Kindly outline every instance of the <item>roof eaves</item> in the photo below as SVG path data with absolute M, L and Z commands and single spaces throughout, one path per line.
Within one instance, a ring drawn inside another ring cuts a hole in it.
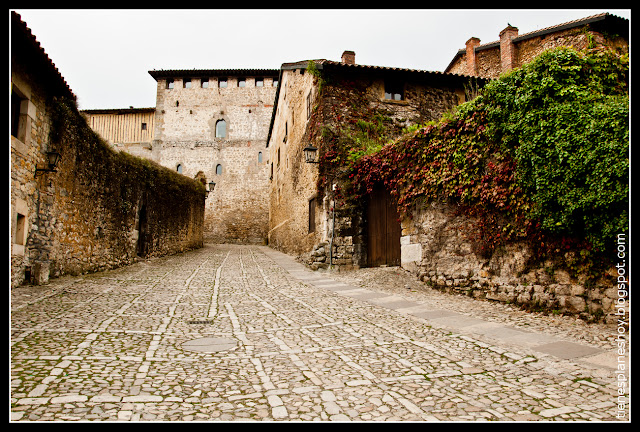
M 28 26 L 22 19 L 20 15 L 14 11 L 11 12 L 12 22 L 12 31 L 18 31 L 22 33 L 28 43 L 29 43 L 36 53 L 45 64 L 45 66 L 54 80 L 58 81 L 62 90 L 66 92 L 75 100 L 76 96 L 70 88 L 66 81 L 57 68 Z
M 254 75 L 273 76 L 277 75 L 279 73 L 279 69 L 185 69 L 157 70 L 155 69 L 147 72 L 155 79 L 171 77 L 191 77 L 214 76 L 225 76 L 229 75 L 234 76 L 250 76 Z

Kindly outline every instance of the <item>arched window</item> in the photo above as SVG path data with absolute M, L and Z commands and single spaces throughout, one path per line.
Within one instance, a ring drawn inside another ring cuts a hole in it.
M 263 155 L 262 152 L 259 152 L 258 155 L 258 163 L 262 163 L 263 159 Z
M 221 175 L 222 173 L 222 165 L 220 164 L 219 163 L 216 167 L 216 175 Z
M 178 164 L 176 168 L 176 171 L 181 174 L 182 174 L 183 168 L 181 164 Z
M 226 136 L 226 121 L 224 120 L 218 120 L 216 123 L 216 137 L 221 138 L 225 138 Z

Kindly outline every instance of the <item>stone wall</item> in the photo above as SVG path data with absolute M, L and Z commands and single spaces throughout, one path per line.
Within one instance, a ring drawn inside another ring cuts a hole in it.
M 404 128 L 438 119 L 447 111 L 465 101 L 464 86 L 467 82 L 467 77 L 448 76 L 376 69 L 365 66 L 361 69 L 337 66 L 332 70 L 324 63 L 322 92 L 318 92 L 318 82 L 303 71 L 307 64 L 300 63 L 300 67 L 283 72 L 282 90 L 286 95 L 281 95 L 270 142 L 270 156 L 274 163 L 274 175 L 271 191 L 270 245 L 287 253 L 299 255 L 301 260 L 315 268 L 325 268 L 331 263 L 342 268 L 357 268 L 366 265 L 366 202 L 346 203 L 333 199 L 332 185 L 343 188 L 339 166 L 323 166 L 304 163 L 302 149 L 311 143 L 325 152 L 331 151 L 320 143 L 322 134 L 318 129 L 329 129 L 337 133 L 346 133 L 360 119 L 371 121 L 376 113 L 386 118 L 390 138 L 399 136 Z M 403 100 L 385 99 L 385 83 L 396 82 L 403 90 Z M 309 200 L 315 197 L 315 233 L 308 232 Z M 333 178 L 333 184 L 318 192 L 318 176 Z M 312 114 L 306 120 L 308 94 L 312 95 Z M 284 141 L 285 127 L 289 136 Z M 349 99 L 356 94 L 357 101 Z
M 437 289 L 489 300 L 515 304 L 534 310 L 541 310 L 553 313 L 565 313 L 578 315 L 588 320 L 602 320 L 606 322 L 616 322 L 619 312 L 617 303 L 618 295 L 615 283 L 611 278 L 604 278 L 588 286 L 584 279 L 571 277 L 569 272 L 553 261 L 538 263 L 525 243 L 511 243 L 496 251 L 489 257 L 483 257 L 477 254 L 473 245 L 463 233 L 471 221 L 465 216 L 454 216 L 454 209 L 446 205 L 434 203 L 415 209 L 411 218 L 403 219 L 401 244 L 402 252 L 402 267 L 412 272 L 420 280 Z M 609 276 L 616 275 L 613 270 Z
M 138 256 L 147 257 L 170 254 L 202 246 L 205 190 L 202 184 L 149 161 L 114 150 L 91 129 L 77 109 L 75 97 L 31 33 L 16 14 L 12 14 L 11 107 L 11 287 L 25 282 L 43 284 L 51 277 L 97 271 L 133 263 Z M 35 171 L 48 167 L 47 154 L 54 150 L 62 156 L 54 171 Z
M 215 190 L 208 195 L 205 208 L 204 240 L 219 243 L 235 243 L 266 244 L 268 228 L 268 202 L 269 166 L 265 143 L 272 111 L 275 91 L 274 80 L 277 71 L 255 71 L 254 75 L 234 75 L 229 71 L 203 71 L 195 78 L 188 75 L 177 76 L 175 71 L 163 72 L 155 71 L 151 72 L 158 81 L 155 125 L 152 160 L 191 179 L 200 174 L 207 182 L 215 182 Z M 221 120 L 226 122 L 225 136 L 216 136 L 216 123 Z M 227 87 L 220 88 L 218 79 L 227 78 Z M 208 85 L 203 89 L 201 75 L 206 75 Z M 245 87 L 238 87 L 238 79 L 244 79 Z M 256 79 L 262 79 L 262 86 L 256 86 Z M 168 81 L 173 81 L 172 88 L 168 88 Z
M 327 220 L 323 215 L 330 205 L 323 196 L 318 196 L 317 185 L 318 165 L 306 163 L 302 152 L 307 143 L 304 138 L 308 117 L 307 96 L 314 104 L 317 93 L 312 75 L 306 72 L 304 63 L 300 68 L 283 69 L 281 85 L 278 97 L 277 108 L 268 149 L 270 162 L 269 221 L 268 241 L 271 247 L 294 255 L 310 251 L 313 246 L 323 240 L 327 240 Z M 310 231 L 310 204 L 315 209 L 312 216 L 316 228 Z

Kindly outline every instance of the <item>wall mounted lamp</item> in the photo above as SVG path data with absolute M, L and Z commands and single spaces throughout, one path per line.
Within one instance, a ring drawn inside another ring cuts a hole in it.
M 318 149 L 310 145 L 303 149 L 305 157 L 305 161 L 308 163 L 319 163 L 317 160 L 317 151 Z
M 213 192 L 215 188 L 216 184 L 217 183 L 213 182 L 214 181 L 208 183 L 209 188 L 206 191 L 206 198 L 208 198 L 209 193 Z
M 47 154 L 47 160 L 48 166 L 45 168 L 36 168 L 35 173 L 35 178 L 40 174 L 47 172 L 56 172 L 56 169 L 61 157 L 60 153 L 56 151 L 48 151 Z

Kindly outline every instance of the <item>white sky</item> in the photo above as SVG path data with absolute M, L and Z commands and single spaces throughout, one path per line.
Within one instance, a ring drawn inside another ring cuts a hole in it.
M 282 63 L 321 58 L 338 61 L 345 50 L 355 51 L 357 64 L 443 71 L 469 38 L 473 36 L 480 38 L 482 43 L 497 42 L 499 33 L 508 23 L 518 28 L 521 34 L 604 12 L 631 19 L 631 9 L 433 9 L 304 9 L 300 10 L 280 9 L 187 9 L 183 10 L 163 9 L 16 9 L 77 97 L 80 109 L 143 107 L 154 107 L 156 100 L 156 82 L 147 72 L 154 69 L 279 69 Z

